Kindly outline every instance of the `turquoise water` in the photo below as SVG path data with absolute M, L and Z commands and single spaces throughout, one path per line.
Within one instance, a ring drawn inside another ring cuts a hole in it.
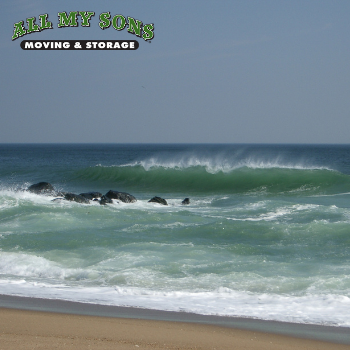
M 270 145 L 0 145 L 0 294 L 43 297 L 110 305 L 118 305 L 222 315 L 238 316 L 295 322 L 350 326 L 350 146 Z M 65 201 L 53 201 L 54 196 L 37 195 L 23 190 L 38 181 L 49 181 L 56 189 L 78 193 L 92 191 L 106 192 L 111 189 L 131 193 L 138 199 L 136 203 L 115 203 L 104 206 L 95 201 L 87 205 Z M 156 195 L 166 199 L 168 206 L 147 202 Z M 185 197 L 190 197 L 190 205 L 180 204 Z

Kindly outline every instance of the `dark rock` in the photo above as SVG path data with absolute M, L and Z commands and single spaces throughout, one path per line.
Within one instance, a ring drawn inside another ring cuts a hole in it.
M 105 196 L 111 199 L 117 199 L 125 203 L 133 203 L 137 201 L 135 197 L 130 194 L 123 192 L 114 191 L 110 190 Z
M 80 193 L 80 196 L 82 196 L 86 198 L 87 199 L 92 200 L 97 198 L 101 198 L 102 197 L 102 193 L 98 192 L 89 192 L 85 193 Z
M 82 196 L 71 193 L 66 193 L 64 197 L 66 200 L 73 201 L 80 203 L 89 204 L 90 201 L 84 197 Z
M 113 200 L 108 197 L 104 195 L 103 195 L 100 200 L 99 203 L 100 201 L 100 205 L 104 205 L 113 203 Z
M 27 190 L 30 192 L 38 194 L 50 194 L 55 193 L 54 187 L 49 183 L 47 182 L 39 182 L 39 183 L 29 186 Z
M 160 197 L 156 196 L 154 197 L 147 202 L 153 202 L 158 203 L 164 205 L 168 205 L 166 200 Z
M 187 205 L 190 204 L 190 199 L 189 198 L 185 198 L 182 202 L 183 205 Z

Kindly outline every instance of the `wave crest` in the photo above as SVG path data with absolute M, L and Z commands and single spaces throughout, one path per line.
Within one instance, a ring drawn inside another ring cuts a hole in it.
M 155 159 L 150 159 L 146 161 L 118 166 L 97 166 L 83 169 L 76 172 L 76 180 L 91 181 L 105 185 L 116 186 L 123 189 L 131 190 L 154 191 L 166 193 L 171 192 L 198 193 L 243 193 L 255 191 L 263 191 L 264 193 L 309 192 L 313 194 L 324 194 L 346 192 L 350 192 L 350 176 L 330 169 L 315 167 L 307 167 L 299 165 L 294 165 L 260 162 L 261 163 L 247 162 L 233 166 L 229 164 L 215 164 L 201 160 L 189 159 L 179 162 L 160 162 Z
M 284 161 L 282 157 L 277 157 L 273 159 L 262 159 L 259 157 L 250 157 L 242 159 L 237 158 L 228 158 L 223 156 L 209 157 L 204 156 L 200 157 L 191 155 L 186 156 L 182 155 L 177 158 L 172 156 L 172 159 L 163 159 L 160 157 L 152 157 L 148 159 L 124 165 L 125 166 L 142 166 L 147 171 L 148 171 L 154 168 L 177 169 L 177 170 L 195 167 L 203 167 L 209 173 L 213 174 L 221 172 L 228 173 L 240 168 L 261 169 L 267 169 L 278 168 L 282 169 L 315 170 L 333 170 L 327 167 L 303 163 L 301 161 L 296 163 Z

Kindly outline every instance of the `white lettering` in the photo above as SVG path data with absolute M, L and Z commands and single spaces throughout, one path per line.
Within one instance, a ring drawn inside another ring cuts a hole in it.
M 33 42 L 25 42 L 25 49 L 33 49 L 34 47 L 34 46 Z

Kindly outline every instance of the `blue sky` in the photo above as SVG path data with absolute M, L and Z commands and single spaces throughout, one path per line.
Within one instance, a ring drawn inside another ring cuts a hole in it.
M 350 0 L 331 1 L 314 0 L 292 1 L 273 0 L 259 1 L 63 1 L 55 2 L 49 1 L 6 0 L 2 2 L 0 44 L 0 142 L 93 142 L 123 143 L 127 142 L 176 143 L 350 143 Z M 137 40 L 141 46 L 135 51 L 25 51 L 20 48 L 21 40 Z M 154 39 L 149 43 L 123 30 L 117 31 L 111 27 L 102 31 L 98 25 L 101 12 L 134 17 L 145 24 L 154 23 Z M 11 41 L 15 23 L 47 12 L 54 28 L 28 35 Z M 95 11 L 90 27 L 58 28 L 58 12 Z

